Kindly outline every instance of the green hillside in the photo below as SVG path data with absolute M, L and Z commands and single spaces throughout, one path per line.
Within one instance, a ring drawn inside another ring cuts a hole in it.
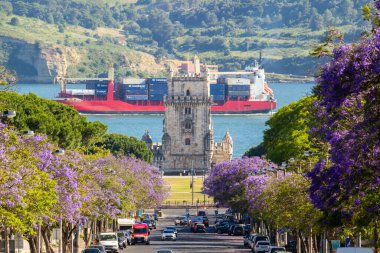
M 5 0 L 0 3 L 1 22 L 0 35 L 16 37 L 26 41 L 42 41 L 73 48 L 77 51 L 84 52 L 78 64 L 71 64 L 70 73 L 78 73 L 100 75 L 112 59 L 121 75 L 137 74 L 141 75 L 148 74 L 150 68 L 136 62 L 131 64 L 129 58 L 125 60 L 125 54 L 139 55 L 136 51 L 145 52 L 155 56 L 157 61 L 167 58 L 186 59 L 197 53 L 203 61 L 212 64 L 218 64 L 222 70 L 233 70 L 240 69 L 249 64 L 262 52 L 266 69 L 271 72 L 298 74 L 305 75 L 313 73 L 317 60 L 308 56 L 311 49 L 322 40 L 328 27 L 336 27 L 344 32 L 346 41 L 357 41 L 364 27 L 369 25 L 361 18 L 361 7 L 370 0 L 297 0 L 293 1 L 283 0 L 215 0 L 141 0 L 137 1 L 127 0 L 69 0 L 59 1 L 31 0 L 26 2 L 15 0 Z M 16 15 L 19 23 L 11 25 L 10 19 Z M 126 40 L 126 46 L 119 45 L 120 39 Z M 5 62 L 7 52 L 0 52 Z

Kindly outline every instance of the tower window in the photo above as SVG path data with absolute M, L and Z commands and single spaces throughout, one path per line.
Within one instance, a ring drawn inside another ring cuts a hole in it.
M 191 145 L 191 143 L 190 138 L 186 138 L 185 141 L 185 145 Z
M 190 96 L 190 90 L 187 90 L 186 92 L 186 96 Z
M 186 122 L 185 125 L 185 129 L 191 129 L 191 122 Z
M 191 114 L 191 108 L 185 108 L 185 114 L 187 115 Z

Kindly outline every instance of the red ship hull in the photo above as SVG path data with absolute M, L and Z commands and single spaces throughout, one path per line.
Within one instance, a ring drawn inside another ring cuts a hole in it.
M 89 114 L 164 114 L 165 108 L 163 101 L 157 104 L 151 104 L 146 102 L 133 104 L 117 100 L 110 101 L 104 100 L 79 101 L 63 100 L 58 101 L 62 103 L 73 106 L 78 112 Z M 244 114 L 267 113 L 276 108 L 276 102 L 264 101 L 231 101 L 226 101 L 222 104 L 214 105 L 211 106 L 211 110 L 212 114 Z

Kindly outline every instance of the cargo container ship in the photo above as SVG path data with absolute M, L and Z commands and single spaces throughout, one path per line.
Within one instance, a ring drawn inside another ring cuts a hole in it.
M 60 102 L 72 106 L 81 113 L 90 114 L 163 114 L 165 110 L 164 101 L 168 93 L 168 82 L 166 78 L 147 78 L 143 79 L 129 78 L 124 78 L 121 83 L 114 83 L 113 73 L 109 74 L 109 78 L 66 78 L 61 80 L 61 90 L 59 94 Z M 276 108 L 276 100 L 274 99 L 273 92 L 268 86 L 265 80 L 265 74 L 264 69 L 257 64 L 252 67 L 247 67 L 244 71 L 236 72 L 220 72 L 216 70 L 209 69 L 208 74 L 210 82 L 210 94 L 212 97 L 212 103 L 211 110 L 212 114 L 244 114 L 267 113 Z M 65 84 L 79 82 L 85 80 L 86 89 L 67 89 Z M 186 69 L 186 75 L 194 75 L 193 66 L 188 64 L 181 69 Z

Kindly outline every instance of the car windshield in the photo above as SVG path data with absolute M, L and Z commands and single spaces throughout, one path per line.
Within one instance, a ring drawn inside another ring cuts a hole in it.
M 258 245 L 269 245 L 269 242 L 258 242 Z
M 176 230 L 176 228 L 174 227 L 166 227 L 167 230 Z
M 256 241 L 268 241 L 268 238 L 265 236 L 260 236 L 256 238 Z
M 100 235 L 100 241 L 109 241 L 116 240 L 117 238 L 115 234 L 107 234 L 105 235 Z
M 95 248 L 88 248 L 90 249 L 86 249 L 81 252 L 83 253 L 98 253 L 101 251 L 99 249 Z
M 163 233 L 173 233 L 175 231 L 171 230 L 164 230 Z
M 142 233 L 147 233 L 147 228 L 143 227 L 138 227 L 140 228 L 135 228 L 133 229 L 133 233 L 144 234 Z
M 104 250 L 104 246 L 100 245 L 93 245 L 88 248 L 93 248 L 98 249 L 102 252 Z

